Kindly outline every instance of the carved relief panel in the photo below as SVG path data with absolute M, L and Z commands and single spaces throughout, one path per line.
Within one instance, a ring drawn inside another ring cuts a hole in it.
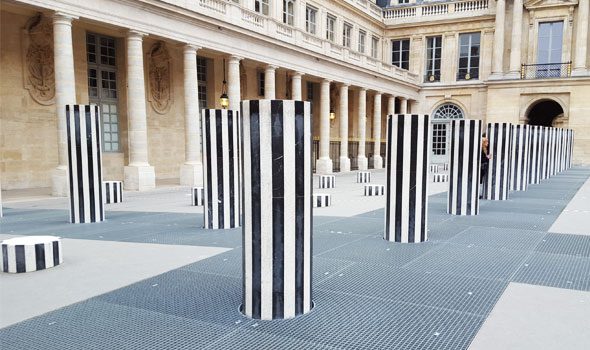
M 159 114 L 165 114 L 169 111 L 173 101 L 172 94 L 172 84 L 171 59 L 165 43 L 160 40 L 152 45 L 148 53 L 149 73 L 149 100 L 153 109 Z
M 53 30 L 51 21 L 40 13 L 30 19 L 26 24 L 23 33 L 23 60 L 24 88 L 28 90 L 31 97 L 38 103 L 42 105 L 50 105 L 55 103 L 55 77 L 54 66 L 53 43 Z

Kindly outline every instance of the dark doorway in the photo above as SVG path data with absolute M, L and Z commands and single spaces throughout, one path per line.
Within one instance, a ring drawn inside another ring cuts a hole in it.
M 564 112 L 560 104 L 554 101 L 550 100 L 544 100 L 535 104 L 529 111 L 527 118 L 530 125 L 537 125 L 551 127 L 555 119 L 563 114 Z

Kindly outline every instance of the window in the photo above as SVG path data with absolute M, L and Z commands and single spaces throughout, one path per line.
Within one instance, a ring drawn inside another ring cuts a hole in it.
M 427 38 L 427 54 L 426 77 L 426 82 L 431 82 L 440 81 L 441 56 L 442 48 L 442 39 L 441 35 L 436 37 L 431 37 Z
M 373 36 L 372 38 L 371 53 L 371 57 L 376 58 L 378 57 L 378 52 L 379 40 L 377 37 Z
M 444 104 L 437 108 L 433 114 L 433 119 L 461 119 L 465 117 L 461 109 L 457 105 L 450 103 L 446 103 L 448 104 Z
M 343 28 L 343 43 L 342 45 L 349 48 L 351 47 L 351 39 L 352 29 L 352 25 L 348 23 L 344 23 Z
M 207 59 L 201 57 L 197 57 L 197 66 L 198 94 L 199 110 L 207 108 L 207 78 L 206 80 L 207 74 Z
M 361 53 L 365 53 L 365 49 L 366 33 L 365 31 L 359 30 L 358 47 L 358 51 Z
M 409 59 L 410 43 L 410 39 L 401 39 L 399 40 L 392 40 L 392 64 L 400 68 L 408 70 L 409 68 Z
M 541 64 L 537 68 L 537 77 L 557 77 L 561 76 L 562 45 L 563 37 L 563 21 L 557 22 L 549 22 L 539 23 L 538 41 L 537 64 Z
M 283 23 L 290 25 L 293 25 L 294 21 L 294 0 L 283 0 Z
M 316 23 L 317 9 L 310 6 L 306 6 L 306 31 L 311 34 L 316 34 Z
M 334 42 L 335 40 L 335 33 L 336 17 L 335 17 L 331 15 L 327 15 L 326 28 L 326 39 L 330 41 L 330 42 Z
M 265 94 L 265 73 L 259 71 L 257 75 L 258 79 L 257 78 L 258 84 L 258 95 L 260 96 L 264 96 Z
M 432 153 L 434 155 L 446 155 L 447 137 L 447 129 L 448 123 L 433 123 L 432 126 L 433 126 Z
M 88 91 L 90 103 L 98 105 L 100 108 L 102 123 L 102 147 L 105 152 L 118 152 L 120 147 L 119 143 L 118 112 L 118 93 L 115 40 L 114 38 L 103 36 L 97 34 L 87 33 L 86 37 L 87 45 L 88 79 Z
M 271 0 L 255 0 L 255 11 L 264 15 L 268 15 L 269 13 L 269 1 Z
M 468 33 L 464 34 L 460 34 L 459 39 L 460 50 L 459 53 L 459 67 L 457 80 L 462 80 L 477 79 L 479 75 L 480 41 L 480 33 Z
M 313 87 L 313 83 L 311 82 L 307 82 L 307 101 L 312 101 L 313 99 L 314 92 Z

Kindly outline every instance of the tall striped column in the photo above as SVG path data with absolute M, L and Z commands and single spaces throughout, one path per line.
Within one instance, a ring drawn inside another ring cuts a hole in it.
M 520 124 L 518 125 L 512 125 L 512 147 L 510 167 L 510 190 L 519 191 L 524 191 L 527 189 L 528 181 L 528 171 L 529 169 L 528 164 L 530 156 L 529 157 L 530 138 L 529 125 L 524 125 Z
M 481 154 L 481 135 L 482 121 L 478 120 L 453 120 L 451 124 L 450 174 L 448 196 L 448 213 L 455 215 L 475 215 L 479 214 L 479 197 Z
M 105 219 L 102 194 L 102 170 L 101 127 L 99 107 L 95 105 L 66 105 L 67 143 L 68 151 L 69 177 L 70 217 L 71 223 L 83 223 L 100 222 Z
M 510 168 L 510 161 L 512 140 L 511 135 L 511 123 L 488 123 L 487 134 L 489 141 L 489 152 L 491 156 L 489 163 L 487 184 L 484 198 L 491 200 L 504 200 L 508 199 L 509 190 Z
M 564 169 L 564 133 L 565 129 L 559 128 L 557 130 L 557 139 L 556 137 L 557 143 L 556 141 L 557 147 L 557 168 L 556 168 L 558 173 L 563 171 Z
M 567 129 L 567 138 L 566 145 L 567 149 L 566 154 L 566 169 L 568 169 L 572 167 L 573 162 L 573 158 L 574 136 L 574 131 L 571 129 Z
M 541 126 L 535 125 L 529 125 L 529 145 L 528 184 L 537 184 L 540 182 L 541 148 Z
M 550 134 L 549 141 L 549 177 L 554 176 L 556 173 L 556 128 L 550 127 L 549 130 L 549 136 Z
M 238 111 L 222 109 L 203 109 L 201 118 L 203 134 L 203 166 L 204 190 L 204 228 L 209 229 L 228 229 L 240 226 L 240 177 L 239 154 L 240 124 Z
M 541 129 L 540 145 L 541 149 L 540 172 L 540 179 L 543 180 L 549 178 L 549 144 L 550 146 L 549 139 L 550 135 L 549 134 L 549 127 L 544 127 L 544 125 Z
M 243 221 L 243 302 L 241 310 L 247 317 L 266 320 L 291 318 L 309 312 L 312 307 L 312 164 L 311 150 L 312 144 L 312 120 L 309 102 L 286 100 L 254 100 L 241 102 L 242 113 Z
M 384 239 L 395 242 L 422 242 L 427 240 L 428 173 L 429 157 L 429 132 L 430 124 L 428 115 L 404 114 L 388 115 L 387 130 L 386 203 Z

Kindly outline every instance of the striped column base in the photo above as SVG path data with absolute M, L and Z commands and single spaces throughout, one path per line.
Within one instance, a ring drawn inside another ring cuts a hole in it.
M 313 207 L 327 207 L 331 205 L 331 194 L 323 194 L 317 193 L 319 194 L 313 194 Z
M 204 187 L 193 187 L 191 193 L 192 199 L 192 203 L 191 201 L 192 206 L 203 206 L 204 202 Z
M 335 176 L 333 175 L 319 175 L 319 188 L 334 188 L 335 186 Z
M 105 204 L 119 203 L 123 201 L 123 193 L 122 191 L 123 185 L 122 181 L 103 181 L 103 199 Z
M 439 167 L 439 171 L 448 171 L 449 169 L 449 163 L 441 163 L 443 164 L 438 164 Z
M 370 172 L 360 171 L 358 172 L 357 173 L 357 183 L 370 183 L 371 181 L 371 174 Z
M 430 163 L 429 168 L 430 173 L 434 174 L 439 172 L 439 165 L 437 164 L 431 164 Z
M 449 175 L 447 174 L 434 174 L 433 177 L 433 182 L 435 183 L 444 182 L 448 182 L 449 180 Z
M 58 265 L 63 262 L 63 258 L 61 250 L 61 241 L 59 237 L 51 236 L 29 236 L 27 237 L 19 237 L 5 240 L 1 242 L 2 250 L 2 271 L 10 273 L 19 273 L 30 272 L 50 268 Z
M 364 185 L 364 195 L 367 196 L 379 196 L 384 195 L 384 190 L 385 186 L 383 185 Z

